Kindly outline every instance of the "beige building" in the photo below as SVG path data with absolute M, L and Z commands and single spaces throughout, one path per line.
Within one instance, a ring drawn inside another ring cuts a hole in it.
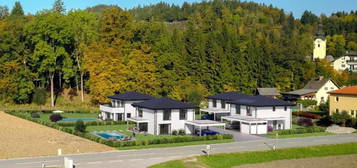
M 330 96 L 329 103 L 329 112 L 331 116 L 334 113 L 340 113 L 344 111 L 345 111 L 353 117 L 357 117 L 357 85 L 355 86 L 347 87 L 345 88 L 330 92 L 329 91 Z
M 319 77 L 317 78 L 311 79 L 304 88 L 297 90 L 285 93 L 283 93 L 284 99 L 290 101 L 297 101 L 298 99 L 307 100 L 316 100 L 317 104 L 318 105 L 326 103 L 328 99 L 329 94 L 327 93 L 338 89 L 339 89 L 339 86 L 332 80 L 328 78 Z

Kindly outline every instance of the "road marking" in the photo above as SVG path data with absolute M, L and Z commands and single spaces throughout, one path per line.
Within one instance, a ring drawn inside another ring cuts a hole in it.
M 109 163 L 116 163 L 123 162 L 123 160 L 111 160 L 113 161 L 109 161 Z
M 98 161 L 94 162 L 87 162 L 87 164 L 99 164 L 103 162 L 101 161 Z
M 24 164 L 31 164 L 44 163 L 55 162 L 60 160 L 51 160 L 49 161 L 44 161 L 30 162 L 16 163 L 14 164 L 21 164 L 19 165 Z

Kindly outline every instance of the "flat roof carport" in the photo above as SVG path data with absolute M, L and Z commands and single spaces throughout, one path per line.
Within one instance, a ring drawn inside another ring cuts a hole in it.
M 206 112 L 210 114 L 213 114 L 214 116 L 214 120 L 216 120 L 216 114 L 223 114 L 230 113 L 230 111 L 228 110 L 221 109 L 207 108 L 203 108 L 205 109 L 200 109 L 200 115 L 201 117 L 201 112 Z
M 245 116 L 224 116 L 226 117 L 222 117 L 221 120 L 226 120 L 231 122 L 234 121 L 244 122 L 251 123 L 265 123 L 268 121 L 265 119 L 256 118 Z
M 226 124 L 221 122 L 210 120 L 194 120 L 192 121 L 185 121 L 186 125 L 190 125 L 194 127 L 199 127 L 200 135 L 201 136 L 202 131 L 202 127 L 217 127 L 221 126 L 221 127 L 223 126 L 225 130 L 225 128 Z

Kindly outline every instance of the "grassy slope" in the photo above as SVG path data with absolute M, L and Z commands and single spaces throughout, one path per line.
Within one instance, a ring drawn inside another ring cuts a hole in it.
M 294 148 L 282 149 L 275 151 L 265 151 L 251 152 L 237 153 L 225 154 L 211 155 L 210 157 L 204 156 L 198 157 L 197 162 L 185 162 L 181 160 L 168 162 L 152 166 L 150 168 L 193 168 L 192 164 L 193 165 L 200 165 L 205 167 L 216 168 L 228 168 L 233 166 L 237 166 L 245 164 L 249 164 L 266 162 L 275 160 L 294 159 L 313 157 L 318 157 L 335 155 L 339 155 L 356 154 L 357 152 L 357 142 L 351 143 L 332 145 L 327 145 L 308 147 Z
M 327 132 L 318 132 L 316 133 L 309 133 L 299 134 L 283 135 L 279 135 L 278 138 L 295 138 L 304 137 L 319 136 L 324 136 L 335 135 L 335 134 Z M 277 136 L 273 135 L 270 135 L 266 137 L 270 138 L 274 138 Z

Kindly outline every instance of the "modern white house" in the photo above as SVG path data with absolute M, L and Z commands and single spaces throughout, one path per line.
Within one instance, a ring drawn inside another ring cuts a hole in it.
M 357 72 L 357 53 L 351 52 L 346 54 L 345 55 L 338 58 L 333 61 L 332 66 L 333 66 L 335 70 L 340 71 L 346 71 L 344 70 L 350 71 Z
M 206 120 L 195 120 L 195 110 L 199 107 L 185 103 L 165 97 L 153 99 L 138 103 L 134 103 L 133 105 L 136 109 L 135 114 L 127 120 L 137 124 L 137 129 L 141 132 L 146 132 L 150 134 L 157 135 L 171 134 L 174 130 L 177 131 L 183 130 L 187 134 L 194 134 L 196 129 L 201 131 L 203 127 L 218 126 L 225 126 L 225 124 L 219 122 Z
M 200 109 L 200 113 L 201 112 L 212 114 L 214 115 L 214 120 L 219 119 L 220 119 L 220 117 L 229 115 L 230 111 L 230 104 L 226 102 L 231 101 L 232 101 L 243 98 L 250 97 L 249 95 L 244 94 L 237 92 L 224 92 L 226 93 L 221 93 L 214 95 L 209 96 L 207 97 L 208 101 L 208 108 L 206 108 Z
M 100 105 L 100 115 L 103 121 L 104 120 L 125 121 L 133 116 L 134 116 L 136 108 L 131 105 L 134 103 L 136 103 L 148 100 L 154 99 L 154 97 L 147 95 L 135 92 L 128 92 L 119 94 L 107 97 L 111 99 L 111 103 L 110 104 Z
M 230 122 L 239 131 L 243 133 L 250 134 L 267 134 L 269 126 L 272 130 L 291 129 L 292 125 L 292 114 L 291 107 L 295 105 L 285 101 L 275 99 L 270 97 L 262 96 L 250 96 L 231 101 L 228 102 L 230 107 L 230 116 L 224 116 L 220 119 L 223 121 L 225 120 Z
M 298 99 L 307 100 L 316 100 L 318 105 L 322 104 L 327 102 L 329 96 L 328 92 L 336 90 L 340 89 L 339 88 L 339 86 L 332 80 L 328 78 L 320 77 L 316 78 L 314 78 L 309 81 L 305 86 L 304 88 L 290 92 L 282 93 L 284 97 L 285 100 L 294 102 L 298 100 Z

